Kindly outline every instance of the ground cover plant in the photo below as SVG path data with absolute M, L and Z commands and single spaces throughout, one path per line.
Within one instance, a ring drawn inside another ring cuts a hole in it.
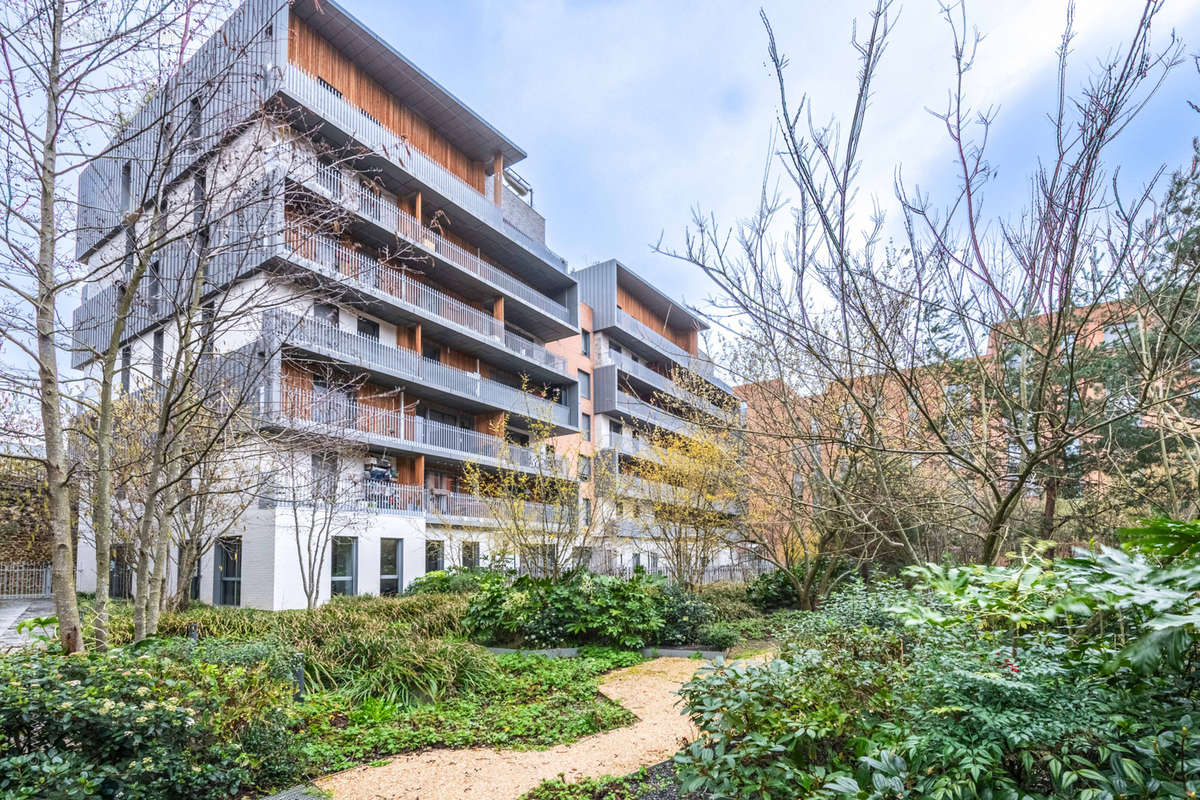
M 582 658 L 566 660 L 516 656 L 496 656 L 463 638 L 464 595 L 419 592 L 411 596 L 337 598 L 318 609 L 280 612 L 197 606 L 163 616 L 159 637 L 71 659 L 51 648 L 0 656 L 0 673 L 7 677 L 0 691 L 0 741 L 10 782 L 0 789 L 29 785 L 31 793 L 14 796 L 212 797 L 277 788 L 335 769 L 429 746 L 545 747 L 634 722 L 630 713 L 597 692 L 600 674 L 641 661 L 641 655 L 603 648 L 584 648 Z M 128 606 L 116 606 L 110 631 L 128 631 Z M 145 743 L 161 740 L 162 753 Z M 30 682 L 40 691 L 20 694 Z M 305 675 L 300 697 L 298 671 Z
M 719 797 L 972 798 L 1125 798 L 1186 797 L 1200 789 L 1200 753 L 1193 730 L 1200 717 L 1200 657 L 1195 636 L 1200 602 L 1200 525 L 1158 522 L 1127 533 L 1125 549 L 1105 548 L 1070 559 L 1047 560 L 1034 549 L 1002 567 L 926 565 L 907 571 L 911 589 L 891 581 L 877 586 L 852 585 L 833 595 L 822 610 L 791 615 L 779 658 L 765 664 L 718 665 L 684 686 L 684 700 L 703 737 L 676 757 L 685 790 L 704 789 Z
M 307 699 L 300 709 L 305 735 L 305 757 L 316 771 L 336 770 L 393 754 L 431 747 L 461 748 L 479 746 L 525 749 L 571 742 L 585 736 L 633 723 L 633 714 L 597 693 L 599 675 L 613 669 L 638 663 L 642 658 L 637 654 L 601 648 L 585 648 L 578 659 L 553 659 L 540 656 L 502 655 L 496 659 L 498 670 L 492 681 L 435 704 L 408 707 L 371 698 L 356 704 L 340 693 L 323 693 Z
M 287 656 L 262 646 L 207 643 L 202 647 L 185 640 L 148 643 L 107 653 L 67 656 L 31 648 L 0 655 L 0 797 L 13 798 L 123 797 L 132 798 L 204 798 L 228 796 L 240 790 L 284 784 L 298 777 L 297 750 L 287 713 L 293 691 Z
M 570 782 L 560 778 L 545 781 L 522 796 L 519 800 L 705 800 L 698 794 L 685 795 L 681 793 L 674 766 L 670 761 L 644 768 L 629 775 L 588 778 Z

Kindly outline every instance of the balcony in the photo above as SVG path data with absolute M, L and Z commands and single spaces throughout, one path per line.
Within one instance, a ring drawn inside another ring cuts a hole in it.
M 560 322 L 573 326 L 571 313 L 565 306 L 451 241 L 424 225 L 416 218 L 387 198 L 370 190 L 352 176 L 344 174 L 340 168 L 324 164 L 300 155 L 300 162 L 293 167 L 293 177 L 323 195 L 340 207 L 347 208 L 391 233 L 395 234 L 420 250 L 487 283 L 490 287 L 553 317 Z
M 627 456 L 646 459 L 657 459 L 657 450 L 644 440 L 633 436 L 607 432 L 600 437 L 599 446 L 600 450 L 612 450 Z
M 491 199 L 330 89 L 323 86 L 319 80 L 293 64 L 288 64 L 283 70 L 282 91 L 295 101 L 311 110 L 327 124 L 400 168 L 414 179 L 479 220 L 527 253 L 561 273 L 565 271 L 564 262 L 542 243 L 533 239 L 503 218 L 503 212 Z
M 617 319 L 618 327 L 633 336 L 646 342 L 657 350 L 665 354 L 685 368 L 703 377 L 707 380 L 716 382 L 714 365 L 705 355 L 690 353 L 660 333 L 638 320 L 622 309 L 617 309 Z M 719 381 L 718 387 L 728 390 L 728 386 Z
M 326 503 L 337 511 L 349 513 L 388 514 L 426 518 L 431 523 L 467 524 L 485 527 L 498 525 L 490 502 L 487 498 L 461 493 L 437 491 L 418 486 L 378 480 L 364 479 L 355 481 L 342 481 L 327 499 L 306 492 L 290 498 L 286 489 L 277 489 L 267 504 L 278 507 L 294 503 L 303 507 Z M 520 511 L 528 523 L 549 525 L 556 524 L 562 513 L 561 508 L 533 502 L 523 502 Z
M 571 409 L 554 401 L 533 395 L 520 389 L 424 357 L 414 351 L 386 345 L 379 340 L 343 330 L 327 323 L 273 308 L 265 314 L 265 331 L 279 340 L 343 362 L 351 363 L 365 369 L 372 370 L 459 398 L 565 428 L 572 427 Z
M 339 392 L 283 387 L 280 393 L 279 407 L 269 415 L 276 424 L 299 430 L 344 438 L 352 438 L 391 449 L 415 452 L 498 467 L 565 474 L 565 462 L 562 457 L 514 444 L 499 437 L 428 420 L 424 417 L 376 408 L 358 402 L 356 397 Z
M 696 436 L 699 431 L 697 426 L 625 392 L 618 390 L 616 394 L 616 411 L 629 416 L 643 423 L 666 429 L 681 435 Z
M 333 239 L 296 227 L 288 227 L 284 233 L 289 260 L 303 259 L 319 266 L 318 272 L 337 276 L 340 280 L 351 281 L 381 293 L 401 307 L 420 317 L 431 318 L 448 327 L 461 332 L 561 374 L 566 374 L 566 360 L 534 342 L 505 329 L 501 321 L 439 290 L 412 279 L 399 270 L 384 264 Z
M 607 350 L 597 360 L 597 366 L 612 365 L 628 375 L 641 381 L 661 393 L 679 400 L 720 420 L 729 421 L 729 414 L 711 402 L 680 386 L 668 377 L 663 375 L 623 354 Z

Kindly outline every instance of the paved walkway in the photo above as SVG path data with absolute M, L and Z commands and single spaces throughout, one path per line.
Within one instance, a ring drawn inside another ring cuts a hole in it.
M 612 673 L 601 683 L 600 691 L 638 716 L 635 725 L 587 737 L 572 744 L 539 751 L 519 751 L 482 748 L 461 750 L 439 749 L 399 756 L 382 767 L 359 767 L 318 780 L 317 786 L 332 793 L 335 800 L 513 800 L 545 780 L 564 774 L 568 780 L 606 775 L 623 775 L 669 758 L 697 733 L 677 705 L 677 690 L 705 662 L 682 658 L 660 658 Z
M 17 633 L 16 625 L 23 620 L 44 616 L 53 616 L 54 612 L 53 600 L 46 598 L 0 598 L 0 651 L 28 644 L 32 640 L 28 635 Z

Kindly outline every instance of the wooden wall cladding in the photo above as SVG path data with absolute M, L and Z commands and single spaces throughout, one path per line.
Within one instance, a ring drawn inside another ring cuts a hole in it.
M 624 287 L 617 286 L 617 304 L 628 314 L 670 340 L 680 347 L 694 354 L 697 350 L 697 332 L 693 330 L 682 330 L 669 326 L 667 320 L 656 314 L 629 293 Z
M 295 16 L 290 14 L 288 54 L 291 63 L 326 82 L 342 93 L 342 97 L 365 112 L 482 193 L 485 187 L 485 164 L 471 159 L 431 127 L 428 123 L 405 106 L 309 25 Z

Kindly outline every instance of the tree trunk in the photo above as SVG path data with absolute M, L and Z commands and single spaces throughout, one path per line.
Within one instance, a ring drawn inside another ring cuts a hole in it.
M 1040 532 L 1041 539 L 1047 540 L 1051 538 L 1054 532 L 1054 522 L 1056 511 L 1059 478 L 1055 477 L 1047 479 L 1044 496 L 1044 504 Z
M 69 653 L 82 651 L 84 646 L 76 593 L 69 482 L 70 478 L 63 436 L 62 407 L 57 365 L 56 330 L 56 303 L 58 288 L 55 264 L 56 224 L 55 194 L 61 45 L 65 11 L 63 0 L 59 0 L 53 7 L 51 54 L 46 82 L 46 121 L 40 168 L 40 217 L 36 319 L 40 406 L 44 437 L 49 526 L 52 542 L 52 590 L 62 647 Z

